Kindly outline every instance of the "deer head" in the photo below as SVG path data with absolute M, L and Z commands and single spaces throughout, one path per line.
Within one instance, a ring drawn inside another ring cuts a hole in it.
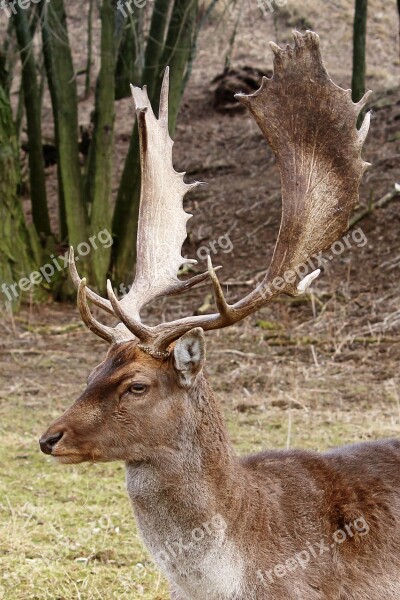
M 158 120 L 154 114 L 145 89 L 131 87 L 139 125 L 141 157 L 141 199 L 138 230 L 136 275 L 129 293 L 119 301 L 108 280 L 108 299 L 104 299 L 89 289 L 77 273 L 72 248 L 70 254 L 70 267 L 72 278 L 78 290 L 78 305 L 83 321 L 96 334 L 111 344 L 106 358 L 90 375 L 87 388 L 74 405 L 49 428 L 40 441 L 42 450 L 64 462 L 79 462 L 85 460 L 156 461 L 158 453 L 169 451 L 182 437 L 183 419 L 190 420 L 191 405 L 188 400 L 200 386 L 207 385 L 202 374 L 205 353 L 203 332 L 233 325 L 259 309 L 281 293 L 293 296 L 300 295 L 319 272 L 314 272 L 301 279 L 298 268 L 311 257 L 328 248 L 347 228 L 349 216 L 357 203 L 359 183 L 367 164 L 361 159 L 361 151 L 369 126 L 369 113 L 359 131 L 356 127 L 358 115 L 366 103 L 368 94 L 357 104 L 352 103 L 350 90 L 341 89 L 332 82 L 324 67 L 320 53 L 318 35 L 309 31 L 303 35 L 294 31 L 295 47 L 283 50 L 271 42 L 274 55 L 274 73 L 271 79 L 264 78 L 260 89 L 252 95 L 238 97 L 248 108 L 274 151 L 281 175 L 282 191 L 282 221 L 270 267 L 259 286 L 233 305 L 227 303 L 210 257 L 207 272 L 182 282 L 176 277 L 180 266 L 187 261 L 180 255 L 189 216 L 183 209 L 183 196 L 198 183 L 188 185 L 172 166 L 172 143 L 168 131 L 168 68 L 163 81 Z M 208 278 L 211 282 L 217 310 L 215 314 L 188 317 L 150 327 L 142 323 L 140 316 L 142 308 L 157 298 L 184 291 Z M 120 321 L 114 328 L 103 325 L 93 317 L 88 304 L 88 299 Z
M 40 441 L 42 451 L 51 454 L 63 463 L 76 463 L 84 461 L 99 461 L 120 460 L 136 462 L 157 460 L 157 455 L 175 444 L 185 430 L 184 423 L 188 415 L 187 394 L 202 367 L 204 360 L 204 333 L 199 327 L 182 336 L 176 343 L 169 357 L 161 359 L 151 356 L 134 341 L 122 342 L 111 347 L 104 361 L 93 370 L 88 379 L 86 390 L 70 409 L 56 420 Z

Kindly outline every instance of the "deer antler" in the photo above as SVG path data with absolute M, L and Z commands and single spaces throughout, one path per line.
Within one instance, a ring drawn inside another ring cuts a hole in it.
M 184 173 L 179 173 L 174 170 L 172 160 L 172 152 L 173 142 L 168 133 L 168 113 L 169 67 L 165 72 L 161 93 L 158 121 L 155 117 L 147 93 L 146 86 L 142 89 L 131 86 L 132 93 L 139 122 L 141 165 L 141 195 L 137 244 L 137 260 L 135 280 L 129 292 L 121 301 L 121 305 L 133 317 L 138 319 L 141 308 L 158 297 L 183 291 L 192 287 L 208 277 L 208 273 L 201 274 L 188 281 L 179 281 L 177 274 L 182 264 L 196 264 L 196 260 L 182 258 L 181 253 L 182 246 L 187 234 L 186 223 L 193 216 L 183 211 L 183 197 L 190 190 L 197 186 L 199 182 L 188 184 L 184 182 Z
M 118 304 L 109 283 L 109 298 L 113 309 L 127 329 L 149 344 L 150 353 L 162 353 L 170 343 L 195 326 L 210 330 L 225 327 L 241 320 L 269 302 L 272 298 L 282 293 L 295 296 L 303 292 L 318 274 L 319 269 L 301 279 L 298 267 L 304 265 L 309 258 L 328 248 L 347 229 L 349 217 L 358 200 L 359 183 L 368 164 L 361 159 L 361 151 L 369 126 L 369 113 L 359 131 L 356 127 L 357 119 L 368 98 L 368 93 L 357 105 L 351 101 L 351 91 L 338 88 L 329 77 L 322 62 L 317 34 L 308 30 L 304 35 L 294 31 L 294 48 L 288 46 L 284 51 L 271 42 L 274 55 L 274 74 L 271 79 L 264 78 L 260 90 L 249 96 L 237 95 L 248 108 L 274 151 L 281 175 L 282 191 L 282 219 L 278 238 L 269 270 L 260 285 L 247 296 L 233 305 L 227 303 L 210 258 L 208 266 L 218 313 L 186 318 L 152 327 L 138 326 L 139 308 L 143 299 L 147 302 L 163 294 L 168 287 L 178 285 L 171 269 L 161 269 L 161 256 L 175 268 L 183 259 L 169 248 L 164 228 L 154 229 L 148 210 L 151 202 L 141 208 L 141 227 L 146 223 L 139 237 L 141 249 L 135 283 L 129 295 Z M 171 179 L 171 143 L 163 128 L 162 141 L 157 140 L 157 123 L 167 123 L 166 99 L 167 88 L 163 85 L 159 122 L 155 120 L 145 91 L 135 90 L 135 102 L 138 108 L 141 132 L 142 166 L 146 176 L 143 184 L 151 197 L 159 198 L 162 192 L 158 186 L 160 171 L 167 192 L 183 195 L 183 181 Z M 165 202 L 154 202 L 165 210 L 167 223 L 172 223 L 165 195 Z M 174 230 L 182 241 L 184 234 L 181 220 Z M 159 278 L 159 284 L 153 280 L 152 287 L 148 282 L 148 273 Z M 171 254 L 169 260 L 162 251 L 164 246 Z M 149 143 L 155 144 L 154 152 L 148 153 Z
M 273 150 L 281 173 L 282 195 L 282 220 L 278 239 L 269 271 L 267 284 L 277 277 L 303 263 L 310 257 L 328 248 L 348 228 L 348 218 L 358 201 L 358 191 L 361 178 L 368 164 L 361 159 L 361 150 L 369 128 L 370 115 L 368 114 L 359 132 L 355 125 L 358 115 L 366 103 L 369 93 L 356 105 L 351 100 L 351 90 L 343 90 L 334 84 L 325 70 L 319 48 L 319 36 L 309 31 L 304 35 L 294 31 L 295 47 L 282 50 L 275 43 L 270 44 L 275 55 L 273 79 L 264 78 L 261 89 L 251 96 L 239 96 L 240 100 L 248 107 Z M 292 282 L 286 281 L 283 292 L 296 295 L 299 280 L 297 275 Z
M 96 334 L 113 343 L 133 338 L 132 333 L 144 342 L 151 338 L 150 329 L 140 324 L 140 311 L 147 304 L 159 297 L 183 292 L 208 278 L 209 272 L 197 275 L 188 280 L 180 281 L 177 276 L 180 267 L 186 263 L 196 263 L 196 260 L 186 259 L 181 256 L 181 250 L 186 234 L 186 224 L 191 215 L 183 211 L 183 196 L 200 183 L 184 184 L 184 173 L 179 173 L 174 170 L 172 162 L 172 152 L 173 142 L 168 133 L 168 110 L 169 68 L 165 72 L 160 96 L 159 119 L 155 117 L 148 97 L 146 86 L 142 89 L 131 86 L 139 127 L 141 166 L 141 194 L 137 242 L 137 259 L 135 280 L 128 294 L 118 301 L 110 283 L 107 288 L 109 300 L 104 299 L 84 285 L 76 269 L 72 247 L 70 251 L 70 270 L 72 279 L 79 292 L 79 306 L 83 320 Z M 109 313 L 127 322 L 129 329 L 120 323 L 116 328 L 104 327 L 91 316 L 86 297 Z

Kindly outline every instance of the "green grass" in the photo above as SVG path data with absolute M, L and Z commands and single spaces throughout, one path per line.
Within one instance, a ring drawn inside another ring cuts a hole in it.
M 160 598 L 167 598 L 167 588 L 152 565 L 139 539 L 124 486 L 124 468 L 122 464 L 85 465 L 62 467 L 40 453 L 37 442 L 40 432 L 52 416 L 42 410 L 22 410 L 15 399 L 10 398 L 8 408 L 3 407 L 2 415 L 0 454 L 0 598 L 50 600 L 63 599 Z
M 24 402 L 23 397 L 10 397 L 0 405 L 0 598 L 16 600 L 129 599 L 137 598 L 163 600 L 168 598 L 168 587 L 152 563 L 140 540 L 125 489 L 123 464 L 61 466 L 39 452 L 37 440 L 41 432 L 60 411 L 59 402 Z M 239 452 L 243 454 L 271 447 L 283 448 L 287 445 L 321 449 L 351 441 L 396 433 L 391 412 L 379 420 L 366 410 L 361 421 L 358 412 L 324 410 L 316 411 L 271 408 L 239 413 L 224 404 L 232 439 Z

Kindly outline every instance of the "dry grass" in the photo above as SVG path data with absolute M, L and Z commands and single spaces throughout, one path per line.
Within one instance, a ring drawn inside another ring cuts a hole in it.
M 21 313 L 11 329 L 8 320 L 1 324 L 4 334 L 0 348 L 0 369 L 2 380 L 0 396 L 0 598 L 15 600 L 90 600 L 122 598 L 168 599 L 167 587 L 153 566 L 139 539 L 124 486 L 124 473 L 122 464 L 59 466 L 40 453 L 37 440 L 43 430 L 81 391 L 88 371 L 103 357 L 105 347 L 80 326 L 75 309 L 54 306 Z M 346 328 L 346 305 L 329 307 L 330 300 L 320 308 L 317 318 L 312 317 L 310 304 L 300 307 L 301 315 L 285 318 L 285 313 L 300 310 L 280 302 L 260 315 L 258 328 L 255 319 L 231 330 L 210 335 L 208 354 L 210 377 L 219 394 L 234 445 L 241 455 L 268 448 L 302 447 L 321 450 L 345 443 L 397 435 L 400 427 L 399 382 L 396 365 L 385 357 L 384 363 L 378 364 L 383 352 L 399 351 L 399 341 L 394 339 L 394 330 L 380 332 L 364 333 L 369 342 L 354 342 Z

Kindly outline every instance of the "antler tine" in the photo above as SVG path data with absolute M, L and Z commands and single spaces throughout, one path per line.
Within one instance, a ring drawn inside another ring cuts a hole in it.
M 120 302 L 117 298 L 115 294 L 110 280 L 107 280 L 107 293 L 111 304 L 115 314 L 128 329 L 131 332 L 142 342 L 148 342 L 151 338 L 150 332 L 150 328 L 143 325 L 138 321 L 129 315 L 127 311 L 123 309 Z
M 169 109 L 169 65 L 165 69 L 163 80 L 161 88 L 159 108 L 159 121 L 163 123 L 164 125 L 168 127 Z
M 113 316 L 114 314 L 111 303 L 94 292 L 90 289 L 86 287 L 86 294 L 89 299 L 95 304 Z M 69 269 L 71 278 L 76 289 L 79 290 L 79 287 L 82 280 L 79 275 L 76 266 L 74 255 L 74 250 L 72 246 L 70 246 L 69 251 Z
M 210 275 L 208 269 L 206 272 L 196 275 L 186 280 L 179 281 L 163 292 L 161 296 L 166 296 L 175 295 L 183 293 L 205 281 L 209 279 Z M 222 267 L 218 266 L 219 267 L 215 267 L 215 271 L 220 269 Z
M 87 302 L 87 297 L 86 278 L 81 278 L 78 289 L 78 307 L 83 321 L 87 327 L 97 335 L 109 343 L 114 344 L 120 341 L 118 333 L 112 328 L 104 325 L 97 321 L 92 315 Z
M 362 148 L 365 141 L 368 133 L 369 132 L 371 117 L 371 112 L 368 112 L 365 116 L 360 128 L 358 132 L 358 135 L 360 148 Z M 369 164 L 371 163 L 365 163 L 366 168 L 371 165 Z
M 233 316 L 232 311 L 232 307 L 227 303 L 220 283 L 215 270 L 213 266 L 211 257 L 209 254 L 207 257 L 208 269 L 211 280 L 213 286 L 213 290 L 215 302 L 220 315 L 229 322 Z

